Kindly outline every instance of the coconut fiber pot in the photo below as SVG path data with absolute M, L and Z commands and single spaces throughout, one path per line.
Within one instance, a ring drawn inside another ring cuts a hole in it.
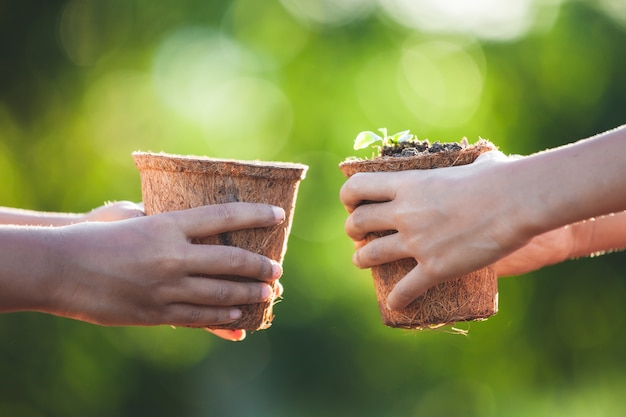
M 497 276 L 492 266 L 455 278 L 431 288 L 402 311 L 393 311 L 386 308 L 386 299 L 396 283 L 418 264 L 413 258 L 396 261 L 371 268 L 379 307 L 383 323 L 389 327 L 416 329 L 433 328 L 462 321 L 479 320 L 485 319 L 497 313 L 498 307 L 498 297 Z M 497 149 L 489 141 L 481 140 L 471 145 L 456 146 L 454 150 L 449 150 L 439 147 L 439 152 L 425 151 L 412 156 L 382 156 L 367 160 L 348 160 L 338 165 L 347 178 L 358 172 L 384 172 L 421 169 L 431 169 L 470 164 L 482 153 Z M 369 234 L 366 239 L 369 241 L 394 232 L 390 231 Z
M 286 216 L 284 222 L 277 226 L 256 228 L 223 233 L 194 240 L 194 243 L 203 244 L 236 246 L 265 256 L 282 264 L 287 248 L 287 244 L 293 218 L 299 184 L 305 177 L 308 166 L 293 163 L 232 160 L 204 157 L 174 155 L 162 153 L 134 152 L 132 156 L 141 176 L 142 196 L 145 210 L 147 215 L 196 207 L 206 205 L 234 202 L 247 202 L 271 204 L 283 208 Z M 273 320 L 273 307 L 275 300 L 271 299 L 263 303 L 241 306 L 243 316 L 235 322 L 223 325 L 204 326 L 216 329 L 241 329 L 253 331 L 268 328 Z M 221 275 L 209 277 L 235 281 L 253 281 L 244 277 Z

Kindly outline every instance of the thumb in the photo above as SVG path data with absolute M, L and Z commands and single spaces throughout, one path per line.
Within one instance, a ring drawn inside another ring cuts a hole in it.
M 498 150 L 493 150 L 491 151 L 485 152 L 479 155 L 473 163 L 475 164 L 478 163 L 483 163 L 489 161 L 505 160 L 509 158 L 509 157 L 502 152 Z

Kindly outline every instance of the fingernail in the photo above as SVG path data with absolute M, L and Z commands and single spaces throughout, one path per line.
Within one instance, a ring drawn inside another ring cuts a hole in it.
M 279 263 L 273 260 L 272 261 L 272 278 L 275 279 L 276 279 L 281 277 L 283 272 L 282 267 Z
M 230 319 L 236 320 L 237 319 L 241 318 L 242 314 L 241 310 L 236 308 L 232 309 L 230 309 L 229 314 Z
M 267 285 L 263 285 L 262 288 L 262 299 L 265 300 L 269 299 L 271 296 L 273 292 L 273 290 L 271 286 Z
M 359 267 L 359 261 L 358 252 L 355 252 L 352 257 L 352 261 L 355 266 Z
M 279 223 L 284 221 L 285 219 L 285 213 L 283 209 L 279 207 L 275 206 L 272 206 L 272 209 L 274 214 L 275 220 Z

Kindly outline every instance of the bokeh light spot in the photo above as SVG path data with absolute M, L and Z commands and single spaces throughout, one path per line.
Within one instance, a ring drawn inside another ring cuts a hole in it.
M 217 33 L 200 28 L 188 28 L 173 34 L 163 42 L 156 55 L 153 72 L 156 89 L 166 105 L 179 115 L 201 128 L 207 145 L 211 147 L 214 156 L 242 159 L 269 159 L 278 153 L 285 143 L 290 132 L 292 123 L 292 112 L 291 105 L 279 87 L 259 75 L 263 62 L 235 41 Z
M 380 0 L 381 7 L 392 19 L 404 26 L 432 33 L 463 33 L 486 39 L 503 40 L 509 40 L 523 36 L 537 24 L 544 23 L 542 19 L 537 19 L 539 5 L 552 5 L 560 2 L 556 0 L 539 1 L 527 0 L 515 0 L 504 2 L 493 0 L 466 1 L 462 0 Z
M 481 66 L 475 57 L 469 54 L 463 45 L 447 42 L 435 41 L 431 42 L 421 42 L 407 47 L 401 57 L 398 75 L 398 87 L 401 95 L 406 105 L 420 122 L 430 125 L 441 126 L 456 126 L 464 124 L 472 117 L 479 105 L 483 86 L 483 77 Z M 482 54 L 474 54 L 481 58 Z

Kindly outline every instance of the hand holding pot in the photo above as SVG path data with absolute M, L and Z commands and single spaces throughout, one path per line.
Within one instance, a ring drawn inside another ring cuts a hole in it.
M 341 189 L 341 199 L 350 214 L 346 222 L 346 232 L 358 244 L 353 263 L 365 268 L 404 258 L 413 258 L 419 263 L 396 286 L 386 300 L 390 308 L 400 310 L 430 287 L 453 277 L 495 262 L 497 270 L 502 275 L 519 274 L 567 259 L 605 251 L 626 248 L 626 192 L 626 167 L 622 160 L 626 151 L 626 126 L 593 137 L 526 157 L 509 158 L 496 151 L 484 153 L 473 164 L 431 170 L 354 174 Z M 361 243 L 369 232 L 395 229 L 395 234 L 376 239 L 366 244 Z
M 448 279 L 485 267 L 526 243 L 532 237 L 518 234 L 507 215 L 513 202 L 506 200 L 494 204 L 494 197 L 498 192 L 498 185 L 489 180 L 498 167 L 507 163 L 506 157 L 495 150 L 482 155 L 472 164 L 448 168 L 429 170 L 413 170 L 393 172 L 359 173 L 352 176 L 342 187 L 340 198 L 350 214 L 345 225 L 346 233 L 358 244 L 352 261 L 360 268 L 366 268 L 406 258 L 414 258 L 419 264 L 400 281 L 389 295 L 387 301 L 389 308 L 400 311 L 429 288 Z M 364 239 L 368 233 L 393 230 L 398 232 L 371 241 L 365 245 Z
M 0 226 L 0 243 L 4 249 L 0 255 L 0 283 L 3 289 L 0 298 L 0 311 L 40 311 L 102 325 L 152 325 L 167 324 L 185 326 L 197 326 L 233 322 L 242 314 L 237 305 L 258 303 L 274 295 L 269 283 L 278 279 L 282 272 L 279 264 L 263 256 L 235 247 L 192 244 L 192 238 L 241 229 L 277 225 L 284 220 L 284 210 L 266 204 L 228 203 L 111 222 L 85 222 L 62 227 L 38 227 Z M 237 282 L 206 278 L 199 275 L 237 275 L 255 279 L 260 282 Z M 232 339 L 242 339 L 242 332 L 234 331 L 220 336 Z

